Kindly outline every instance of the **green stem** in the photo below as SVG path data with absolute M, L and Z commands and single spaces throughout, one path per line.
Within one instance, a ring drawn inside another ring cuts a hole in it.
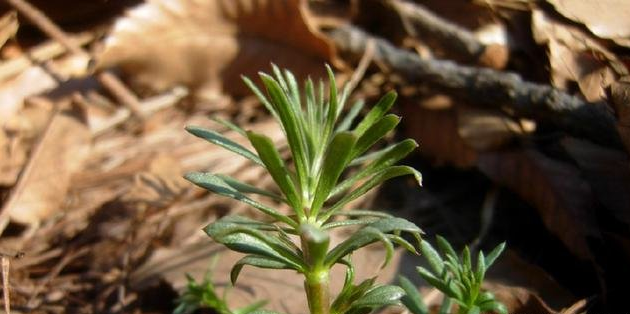
M 309 308 L 311 314 L 329 314 L 330 305 L 329 282 L 329 274 L 328 270 L 320 270 L 319 271 L 315 271 L 306 274 L 305 287 Z

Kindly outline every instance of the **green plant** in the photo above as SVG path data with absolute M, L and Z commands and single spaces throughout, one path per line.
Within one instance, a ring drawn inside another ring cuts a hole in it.
M 226 288 L 221 296 L 217 293 L 214 285 L 211 280 L 214 268 L 219 259 L 219 255 L 215 255 L 211 261 L 210 266 L 201 283 L 197 283 L 195 279 L 190 275 L 186 273 L 187 284 L 182 294 L 176 301 L 177 305 L 172 314 L 189 314 L 203 308 L 211 309 L 218 314 L 250 314 L 259 310 L 267 303 L 265 300 L 255 302 L 245 307 L 233 310 L 227 305 L 226 298 L 230 289 Z
M 423 241 L 420 247 L 421 252 L 428 262 L 431 270 L 421 267 L 416 268 L 421 277 L 444 294 L 445 298 L 440 309 L 441 314 L 450 313 L 451 306 L 453 301 L 458 305 L 460 314 L 473 314 L 490 311 L 502 314 L 508 313 L 505 306 L 496 300 L 491 292 L 482 292 L 481 288 L 486 272 L 505 248 L 505 243 L 500 244 L 486 256 L 480 251 L 477 257 L 477 262 L 474 269 L 471 260 L 471 254 L 467 245 L 459 256 L 447 240 L 437 235 L 437 241 L 441 254 L 433 248 L 429 242 Z M 407 294 L 401 301 L 413 314 L 427 314 L 428 310 L 415 286 L 406 277 L 400 277 L 400 284 Z
M 362 103 L 355 104 L 341 121 L 341 113 L 351 90 L 346 86 L 339 96 L 332 70 L 327 66 L 329 79 L 328 98 L 326 100 L 324 84 L 320 81 L 317 89 L 310 79 L 304 83 L 304 98 L 292 73 L 273 66 L 274 77 L 260 72 L 260 78 L 267 92 L 267 97 L 248 78 L 242 78 L 264 105 L 278 121 L 286 137 L 293 167 L 287 165 L 269 137 L 242 129 L 228 122 L 223 123 L 248 139 L 256 152 L 248 149 L 214 131 L 192 126 L 186 127 L 189 132 L 246 158 L 267 170 L 281 191 L 281 196 L 221 174 L 195 172 L 184 176 L 191 182 L 210 191 L 246 203 L 267 215 L 268 220 L 261 221 L 239 216 L 226 216 L 208 225 L 204 230 L 211 238 L 232 250 L 247 254 L 232 267 L 231 280 L 235 282 L 243 266 L 248 265 L 261 268 L 294 270 L 304 276 L 304 285 L 310 312 L 314 314 L 363 314 L 381 306 L 397 302 L 405 294 L 400 287 L 389 285 L 375 285 L 373 278 L 354 286 L 354 267 L 349 257 L 351 253 L 371 243 L 382 242 L 387 250 L 384 265 L 391 259 L 394 242 L 415 253 L 415 247 L 401 236 L 402 231 L 413 234 L 420 243 L 421 229 L 411 222 L 379 212 L 343 209 L 348 204 L 388 179 L 410 174 L 421 184 L 421 174 L 411 167 L 394 165 L 417 147 L 415 141 L 408 139 L 366 155 L 366 151 L 397 126 L 400 118 L 388 113 L 397 95 L 390 91 L 353 127 L 353 121 L 361 109 Z M 331 302 L 329 287 L 329 273 L 332 266 L 338 263 L 347 266 L 346 280 L 341 293 Z M 333 248 L 329 247 L 331 229 L 360 226 L 358 230 Z M 292 212 L 285 214 L 273 207 L 254 200 L 247 194 L 257 194 L 287 204 Z M 348 168 L 357 167 L 365 163 L 352 176 L 342 179 L 342 175 Z
M 257 311 L 265 305 L 267 301 L 259 301 L 245 307 L 233 310 L 227 304 L 225 295 L 219 296 L 216 292 L 215 287 L 208 274 L 201 283 L 197 283 L 194 278 L 187 274 L 187 284 L 185 289 L 181 296 L 176 300 L 177 306 L 173 312 L 173 314 L 190 314 L 201 308 L 207 308 L 212 309 L 218 314 L 250 314 Z

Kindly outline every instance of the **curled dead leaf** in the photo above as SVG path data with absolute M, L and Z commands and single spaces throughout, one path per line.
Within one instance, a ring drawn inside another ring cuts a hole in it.
M 496 182 L 506 186 L 517 193 L 520 197 L 533 205 L 538 211 L 546 227 L 561 240 L 572 253 L 583 259 L 590 259 L 592 256 L 587 242 L 587 238 L 593 239 L 600 238 L 593 211 L 595 200 L 590 186 L 583 178 L 579 169 L 568 163 L 548 157 L 533 149 L 525 149 L 521 151 L 506 151 L 480 154 L 478 163 L 480 170 Z
M 181 83 L 191 88 L 198 97 L 213 98 L 223 92 L 240 94 L 246 92 L 239 75 L 253 76 L 260 70 L 268 68 L 270 62 L 289 68 L 299 77 L 304 77 L 308 74 L 323 73 L 323 62 L 334 62 L 333 46 L 310 24 L 306 1 L 300 0 L 271 1 L 267 0 L 215 0 L 207 1 L 191 0 L 179 1 L 152 0 L 129 11 L 126 16 L 117 21 L 111 34 L 105 42 L 105 48 L 98 58 L 98 68 L 117 66 L 130 73 L 137 83 L 159 90 Z
M 598 101 L 606 98 L 605 89 L 613 82 L 618 72 L 626 72 L 625 68 L 617 58 L 605 48 L 576 27 L 556 20 L 540 10 L 533 10 L 532 15 L 532 30 L 536 43 L 548 45 L 548 53 L 551 72 L 551 81 L 554 86 L 564 90 L 569 89 L 571 83 L 576 81 L 580 90 L 588 101 Z
M 533 131 L 532 129 L 527 130 L 522 127 L 520 123 L 496 111 L 467 108 L 460 108 L 457 110 L 458 120 L 458 135 L 470 146 L 479 152 L 493 150 L 498 148 L 508 143 L 517 137 Z
M 624 0 L 601 0 L 595 1 L 573 0 L 546 0 L 551 3 L 559 13 L 572 20 L 583 24 L 592 32 L 599 37 L 614 40 L 617 44 L 630 47 L 630 10 L 628 10 L 628 2 Z

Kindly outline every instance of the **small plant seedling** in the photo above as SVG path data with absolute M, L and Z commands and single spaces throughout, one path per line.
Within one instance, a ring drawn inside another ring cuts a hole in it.
M 469 248 L 465 247 L 459 256 L 448 241 L 442 237 L 437 236 L 437 242 L 441 255 L 426 241 L 422 242 L 420 248 L 422 254 L 429 264 L 430 270 L 423 267 L 417 267 L 420 276 L 432 286 L 441 291 L 445 296 L 439 314 L 449 314 L 454 301 L 459 307 L 458 314 L 474 314 L 491 311 L 501 314 L 507 314 L 507 310 L 503 304 L 495 300 L 494 295 L 489 292 L 482 292 L 481 288 L 486 272 L 505 248 L 505 243 L 500 244 L 486 256 L 480 251 L 477 257 L 477 262 L 474 269 L 471 260 L 471 254 Z M 413 314 L 428 314 L 428 310 L 415 286 L 406 277 L 400 277 L 401 287 L 406 291 L 406 296 L 402 298 L 402 302 Z
M 193 313 L 199 309 L 205 308 L 214 310 L 218 314 L 250 314 L 257 311 L 264 306 L 267 302 L 263 300 L 255 302 L 245 307 L 233 310 L 227 304 L 226 299 L 229 289 L 225 289 L 222 295 L 217 294 L 214 284 L 211 280 L 214 268 L 218 260 L 219 256 L 215 255 L 212 260 L 210 266 L 201 283 L 199 283 L 190 275 L 186 273 L 187 283 L 183 293 L 176 301 L 177 306 L 172 314 L 189 314 Z
M 266 95 L 248 78 L 243 79 L 263 104 L 278 121 L 287 141 L 293 166 L 287 164 L 270 138 L 262 134 L 244 130 L 228 122 L 223 123 L 246 138 L 254 146 L 252 151 L 212 130 L 189 126 L 186 131 L 235 153 L 266 169 L 279 188 L 280 194 L 265 190 L 222 174 L 193 172 L 184 176 L 191 182 L 210 191 L 248 204 L 266 215 L 268 220 L 257 220 L 240 216 L 225 216 L 203 229 L 213 239 L 230 249 L 247 254 L 232 267 L 231 282 L 236 282 L 242 268 L 247 265 L 267 269 L 288 269 L 303 274 L 305 292 L 311 314 L 364 314 L 386 305 L 398 303 L 404 292 L 399 286 L 376 284 L 373 278 L 354 285 L 354 265 L 349 257 L 355 251 L 373 242 L 381 242 L 386 248 L 385 266 L 392 257 L 394 243 L 416 253 L 414 246 L 401 236 L 401 232 L 411 233 L 420 244 L 421 229 L 411 222 L 379 212 L 347 209 L 348 204 L 389 179 L 410 174 L 421 184 L 421 174 L 411 167 L 394 165 L 417 147 L 416 141 L 408 139 L 368 154 L 368 150 L 397 126 L 400 118 L 388 113 L 397 95 L 389 91 L 357 124 L 353 123 L 363 103 L 356 103 L 341 120 L 342 111 L 351 91 L 347 86 L 339 95 L 332 70 L 327 66 L 329 85 L 327 93 L 322 81 L 316 86 L 309 78 L 304 85 L 303 95 L 293 74 L 273 66 L 274 77 L 260 72 L 260 78 L 266 91 Z M 345 282 L 340 294 L 334 300 L 329 292 L 330 271 L 334 264 L 343 264 L 347 269 Z M 330 233 L 333 229 L 359 226 L 358 230 L 331 249 Z M 291 211 L 286 215 L 275 208 L 252 199 L 250 194 L 257 194 L 287 204 Z M 343 174 L 352 167 L 358 170 L 351 176 L 344 179 Z

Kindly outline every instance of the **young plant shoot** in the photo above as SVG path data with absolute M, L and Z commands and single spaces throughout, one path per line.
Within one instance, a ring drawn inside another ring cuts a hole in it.
M 266 215 L 268 220 L 255 220 L 240 216 L 226 216 L 208 225 L 204 230 L 211 238 L 232 250 L 247 254 L 232 267 L 231 280 L 235 283 L 242 268 L 247 265 L 267 269 L 287 269 L 296 271 L 304 276 L 304 286 L 311 314 L 364 314 L 388 304 L 396 304 L 405 292 L 397 286 L 375 284 L 374 279 L 366 280 L 357 285 L 353 284 L 354 268 L 349 256 L 355 251 L 374 242 L 381 242 L 386 248 L 385 266 L 392 257 L 394 242 L 415 253 L 414 246 L 401 236 L 401 232 L 411 233 L 420 242 L 421 229 L 411 222 L 379 212 L 350 210 L 344 207 L 388 179 L 411 174 L 421 185 L 421 174 L 411 167 L 394 165 L 417 147 L 415 140 L 407 139 L 372 153 L 366 154 L 375 144 L 396 127 L 400 118 L 388 113 L 397 95 L 390 91 L 357 123 L 352 123 L 362 105 L 358 103 L 344 118 L 340 119 L 350 92 L 348 86 L 338 93 L 333 73 L 328 66 L 329 86 L 326 97 L 324 84 L 320 81 L 318 87 L 309 79 L 303 84 L 303 95 L 293 74 L 273 66 L 274 75 L 259 73 L 266 94 L 246 77 L 245 82 L 279 123 L 287 140 L 292 166 L 283 160 L 277 148 L 269 137 L 225 123 L 248 139 L 255 151 L 250 150 L 214 131 L 192 126 L 187 127 L 188 132 L 241 156 L 266 169 L 281 191 L 280 195 L 262 189 L 221 174 L 196 172 L 187 174 L 186 179 L 207 190 L 248 204 Z M 329 292 L 330 268 L 337 263 L 347 266 L 345 283 L 340 294 L 334 300 Z M 330 247 L 330 231 L 335 228 L 355 228 L 359 226 L 358 230 L 334 247 Z M 252 193 L 288 204 L 292 212 L 286 215 L 273 207 L 250 198 Z M 349 178 L 342 175 L 351 167 L 360 167 Z M 290 237 L 299 238 L 299 245 L 294 244 Z
M 453 303 L 457 304 L 459 314 L 475 314 L 489 312 L 507 314 L 507 309 L 503 304 L 497 301 L 492 293 L 482 291 L 481 287 L 487 271 L 505 248 L 505 243 L 500 244 L 487 255 L 480 251 L 476 259 L 476 264 L 474 268 L 469 248 L 465 247 L 459 256 L 448 241 L 442 237 L 437 236 L 437 241 L 439 252 L 427 241 L 423 241 L 420 247 L 421 253 L 427 261 L 430 269 L 422 267 L 417 267 L 420 276 L 432 286 L 441 291 L 445 295 L 439 314 L 450 314 Z M 429 314 L 428 310 L 415 286 L 406 277 L 400 277 L 400 283 L 407 295 L 400 301 L 414 314 Z

